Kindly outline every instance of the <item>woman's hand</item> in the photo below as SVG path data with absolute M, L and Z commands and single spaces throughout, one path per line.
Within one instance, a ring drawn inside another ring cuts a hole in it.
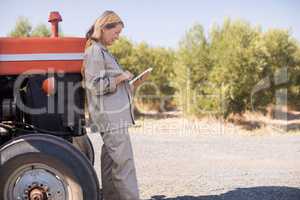
M 147 73 L 139 79 L 134 82 L 133 85 L 133 89 L 135 89 L 139 87 L 149 76 L 149 73 Z
M 126 80 L 131 80 L 134 76 L 131 72 L 127 71 L 124 72 L 116 77 L 116 83 L 117 85 Z

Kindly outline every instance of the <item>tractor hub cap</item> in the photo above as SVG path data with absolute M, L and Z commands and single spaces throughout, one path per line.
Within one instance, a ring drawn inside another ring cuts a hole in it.
M 68 197 L 67 192 L 67 188 L 66 184 L 58 172 L 54 169 L 43 165 L 38 164 L 36 165 L 32 165 L 29 167 L 23 168 L 18 170 L 10 176 L 9 184 L 4 188 L 12 199 L 21 200 L 66 200 Z

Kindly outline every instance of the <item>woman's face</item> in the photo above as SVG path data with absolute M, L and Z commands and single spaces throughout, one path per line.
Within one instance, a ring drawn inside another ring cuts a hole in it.
M 102 39 L 103 45 L 108 46 L 112 45 L 114 41 L 118 39 L 119 38 L 119 34 L 120 34 L 123 28 L 124 27 L 120 24 L 117 25 L 113 28 L 109 29 L 105 29 L 104 27 L 102 34 Z

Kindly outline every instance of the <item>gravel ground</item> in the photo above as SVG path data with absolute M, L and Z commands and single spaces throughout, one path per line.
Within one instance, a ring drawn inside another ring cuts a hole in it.
M 135 128 L 130 129 L 131 136 L 134 152 L 141 197 L 142 199 L 169 200 L 272 200 L 300 200 L 300 134 L 290 134 L 276 133 L 272 130 L 267 129 L 253 132 L 246 132 L 236 127 L 225 125 L 219 122 L 204 122 L 190 123 L 184 120 L 175 118 L 171 119 L 149 120 L 140 120 Z M 100 175 L 100 157 L 102 141 L 98 133 L 88 134 L 92 140 L 96 153 L 95 171 Z

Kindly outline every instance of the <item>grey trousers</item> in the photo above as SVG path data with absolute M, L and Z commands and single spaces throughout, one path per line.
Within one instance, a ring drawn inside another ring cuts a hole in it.
M 101 133 L 104 143 L 102 147 L 101 158 L 101 171 L 103 194 L 104 200 L 139 200 L 139 193 L 135 167 L 134 162 L 132 147 L 129 134 L 128 133 L 128 128 L 121 128 L 123 129 L 114 130 L 107 132 Z

